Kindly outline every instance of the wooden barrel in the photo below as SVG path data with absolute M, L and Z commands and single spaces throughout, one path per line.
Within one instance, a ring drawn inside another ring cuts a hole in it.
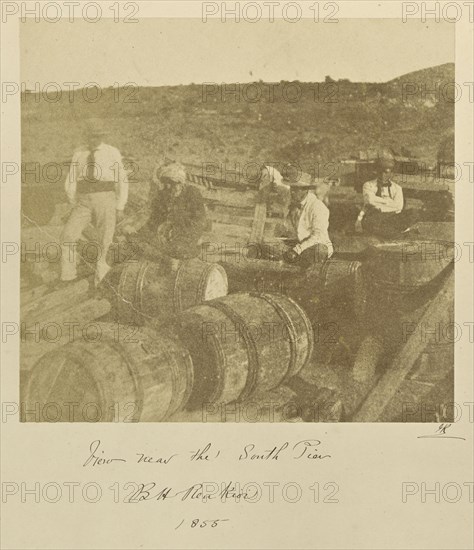
M 185 405 L 192 389 L 193 379 L 192 361 L 187 351 L 175 341 L 164 337 L 147 328 L 135 331 L 121 329 L 115 324 L 102 323 L 100 337 L 97 341 L 78 340 L 47 353 L 35 364 L 29 375 L 22 410 L 36 412 L 23 415 L 23 422 L 34 419 L 41 421 L 116 421 L 162 421 L 178 411 Z M 71 403 L 76 403 L 75 409 L 71 410 Z
M 120 322 L 141 325 L 147 320 L 166 319 L 172 318 L 188 308 L 206 301 L 226 295 L 228 288 L 226 272 L 222 267 L 216 264 L 207 263 L 196 258 L 182 262 L 176 267 L 167 262 L 157 263 L 146 261 L 128 263 L 124 268 L 121 274 L 118 286 L 117 308 Z
M 325 261 L 319 273 L 320 283 L 322 290 L 322 298 L 331 304 L 338 303 L 344 307 L 348 307 L 360 318 L 364 316 L 367 299 L 366 287 L 361 262 L 330 258 Z
M 362 315 L 365 309 L 366 293 L 361 263 L 357 261 L 350 261 L 342 259 L 329 259 L 321 264 L 317 264 L 306 270 L 294 265 L 268 260 L 247 260 L 239 258 L 237 262 L 226 261 L 221 263 L 225 268 L 229 281 L 229 292 L 250 291 L 285 294 L 301 305 L 306 312 L 313 316 L 315 304 L 320 311 L 321 301 L 330 306 L 337 302 L 343 307 L 348 307 L 358 315 Z
M 418 241 L 402 241 L 383 243 L 378 244 L 371 247 L 367 262 L 367 275 L 372 285 L 382 288 L 386 291 L 391 291 L 399 293 L 409 293 L 434 280 L 453 260 L 453 243 L 438 241 Z
M 183 339 L 191 353 L 195 370 L 195 385 L 189 401 L 189 408 L 200 408 L 210 402 L 226 403 L 248 399 L 256 393 L 274 389 L 285 380 L 300 371 L 311 356 L 313 348 L 312 327 L 304 311 L 291 299 L 283 295 L 237 293 L 210 301 L 183 312 L 181 326 Z

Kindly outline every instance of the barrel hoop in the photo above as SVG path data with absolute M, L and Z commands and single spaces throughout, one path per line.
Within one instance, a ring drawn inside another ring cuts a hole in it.
M 313 328 L 311 323 L 306 314 L 302 308 L 295 300 L 288 296 L 285 296 L 285 300 L 291 303 L 300 315 L 305 325 L 306 329 L 306 335 L 308 339 L 308 348 L 307 352 L 306 357 L 302 366 L 304 366 L 308 360 L 312 355 L 314 347 L 314 341 Z M 290 378 L 292 375 L 291 369 L 288 369 L 288 374 Z M 290 319 L 292 327 L 296 334 L 292 320 Z M 288 315 L 286 311 L 284 311 L 285 315 Z M 267 294 L 265 296 L 272 296 Z
M 245 319 L 228 305 L 218 300 L 213 300 L 205 303 L 206 305 L 222 312 L 238 327 L 246 344 L 247 354 L 248 354 L 249 366 L 245 385 L 239 397 L 239 399 L 243 400 L 250 396 L 256 384 L 258 373 L 258 352 L 256 343 L 251 334 L 246 327 Z
M 136 279 L 135 294 L 134 300 L 132 306 L 134 306 L 134 310 L 138 306 L 139 311 L 134 313 L 138 315 L 143 314 L 143 288 L 146 274 L 151 264 L 147 261 L 141 263 Z
M 169 417 L 174 408 L 176 412 L 185 406 L 192 390 L 192 370 L 189 369 L 189 357 L 186 353 L 182 358 L 186 362 L 185 369 L 185 392 L 183 393 L 181 403 L 175 409 L 173 401 L 171 401 L 165 414 L 165 418 Z M 179 387 L 179 381 L 181 377 L 180 375 L 182 371 L 176 364 L 176 354 L 173 354 L 168 343 L 164 341 L 162 342 L 164 349 L 164 354 L 171 369 L 172 379 L 172 397 L 176 394 Z
M 134 404 L 138 406 L 139 409 L 138 422 L 140 418 L 142 413 L 144 402 L 144 390 L 142 384 L 140 383 L 139 376 L 133 361 L 130 355 L 123 347 L 123 346 L 116 342 L 108 340 L 107 344 L 119 354 L 125 362 L 128 371 L 133 381 L 134 387 L 139 402 Z
M 135 267 L 134 263 L 125 267 L 121 274 L 119 281 L 118 288 L 118 294 L 117 299 L 120 305 L 119 307 L 122 308 L 125 303 L 129 311 L 127 315 L 133 317 L 129 320 L 134 320 L 132 313 L 134 313 L 136 308 L 137 282 L 138 274 L 134 276 L 134 292 L 132 296 L 129 295 L 128 288 L 128 280 L 130 276 L 130 271 Z
M 253 296 L 258 296 L 272 306 L 278 315 L 284 322 L 288 332 L 290 343 L 290 360 L 287 372 L 284 377 L 283 382 L 288 378 L 289 373 L 294 372 L 296 364 L 297 346 L 297 334 L 295 326 L 289 314 L 275 298 L 275 297 L 269 294 L 260 294 L 254 293 Z
M 178 268 L 175 279 L 173 287 L 173 305 L 176 313 L 182 312 L 182 306 L 181 285 L 183 277 L 185 262 L 181 262 Z
M 196 292 L 196 304 L 201 304 L 204 300 L 204 291 L 209 275 L 212 271 L 214 266 L 210 264 L 205 267 L 205 269 L 201 273 L 200 279 L 198 285 Z
M 212 344 L 212 347 L 216 355 L 217 359 L 217 364 L 222 366 L 222 371 L 225 372 L 228 364 L 226 356 L 224 352 L 215 335 L 208 335 L 208 345 Z M 224 388 L 224 379 L 221 372 L 216 372 L 217 379 L 217 383 L 215 389 L 213 393 L 209 398 L 210 402 L 214 402 L 221 394 Z M 193 369 L 192 372 L 192 386 L 194 385 L 194 361 L 192 364 Z M 192 394 L 193 387 L 190 387 L 190 394 Z M 205 305 L 211 305 L 208 301 Z M 202 314 L 198 315 L 201 316 Z
M 173 357 L 169 350 L 167 345 L 165 343 L 163 352 L 166 358 L 167 364 L 170 368 L 171 372 L 172 384 L 172 393 L 171 398 L 164 416 L 165 419 L 169 417 L 171 412 L 173 408 L 173 398 L 176 393 L 178 385 L 178 379 L 179 369 L 176 368 L 175 362 Z M 147 353 L 148 353 L 142 343 L 141 345 L 142 349 Z

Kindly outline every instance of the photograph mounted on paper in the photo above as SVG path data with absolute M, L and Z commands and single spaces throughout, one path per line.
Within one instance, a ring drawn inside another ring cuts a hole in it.
M 389 19 L 354 19 L 316 26 L 311 20 L 224 24 L 217 20 L 152 18 L 122 27 L 111 21 L 46 24 L 27 20 L 20 27 L 22 186 L 21 190 L 20 397 L 23 422 L 451 422 L 454 397 L 454 270 L 459 251 L 454 240 L 454 184 L 462 177 L 454 160 L 455 106 L 454 25 Z

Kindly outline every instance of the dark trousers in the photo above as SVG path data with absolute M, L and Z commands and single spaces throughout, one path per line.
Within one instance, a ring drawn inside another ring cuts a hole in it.
M 304 250 L 300 255 L 297 264 L 304 268 L 308 268 L 316 264 L 322 263 L 328 259 L 328 248 L 325 244 L 319 243 L 315 245 Z
M 367 212 L 362 221 L 362 227 L 364 232 L 386 239 L 392 239 L 398 236 L 415 222 L 416 213 L 411 210 L 405 210 L 398 214 L 393 212 L 383 213 L 372 209 L 371 211 Z

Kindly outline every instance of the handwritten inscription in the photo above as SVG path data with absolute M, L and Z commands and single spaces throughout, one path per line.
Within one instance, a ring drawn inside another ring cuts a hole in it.
M 126 462 L 126 459 L 122 458 L 115 458 L 107 457 L 104 452 L 100 447 L 101 443 L 100 440 L 94 440 L 90 445 L 89 450 L 90 454 L 86 461 L 84 462 L 83 466 L 89 466 L 87 465 L 96 466 L 100 466 L 109 465 L 115 462 Z
M 136 454 L 139 458 L 138 457 L 137 463 L 159 464 L 167 464 L 176 456 L 178 455 L 174 454 L 171 455 L 166 458 L 162 457 L 158 457 L 148 456 L 143 453 L 136 453 Z
M 214 528 L 218 526 L 221 522 L 225 522 L 230 520 L 228 519 L 221 519 L 207 520 L 193 519 L 189 524 L 185 524 L 185 526 L 187 526 L 191 528 L 199 527 L 200 528 L 204 528 L 209 527 Z M 181 527 L 185 521 L 184 518 L 176 528 L 175 526 L 175 530 Z
M 183 490 L 175 490 L 171 487 L 160 487 L 154 482 L 143 484 L 139 484 L 136 489 L 130 496 L 127 503 L 136 503 L 146 501 L 162 501 L 175 498 L 181 501 L 200 501 L 205 502 L 209 500 L 218 499 L 222 501 L 229 500 L 250 500 L 255 499 L 257 493 L 255 489 L 252 491 L 242 490 L 237 483 L 229 482 L 217 492 L 209 493 L 207 487 L 202 483 L 197 483 Z
M 293 459 L 300 459 L 304 458 L 312 460 L 319 460 L 330 457 L 332 455 L 320 453 L 318 449 L 321 444 L 321 440 L 314 440 L 303 440 L 293 445 L 291 449 L 291 455 Z M 244 446 L 243 453 L 239 456 L 239 460 L 278 460 L 282 454 L 290 448 L 290 444 L 286 442 L 279 447 L 275 446 L 271 449 L 257 452 L 254 452 L 256 448 L 256 444 L 251 444 Z
M 183 458 L 196 463 L 209 463 L 225 455 L 210 442 L 197 448 L 181 454 L 177 452 L 164 454 L 155 454 L 142 452 L 134 452 L 133 457 L 113 456 L 104 450 L 101 440 L 94 440 L 89 447 L 87 457 L 83 463 L 84 467 L 110 466 L 119 463 L 135 463 L 143 465 L 165 465 Z M 254 443 L 245 444 L 239 453 L 228 455 L 228 458 L 240 461 L 279 461 L 283 459 L 316 461 L 331 458 L 331 455 L 321 451 L 322 441 L 317 439 L 305 439 L 292 444 L 287 441 L 278 444 L 265 447 L 259 447 Z

